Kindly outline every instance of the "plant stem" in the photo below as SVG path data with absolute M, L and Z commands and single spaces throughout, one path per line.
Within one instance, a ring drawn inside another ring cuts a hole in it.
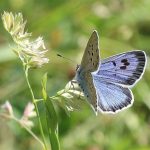
M 22 127 L 24 127 L 36 140 L 41 144 L 44 149 L 45 149 L 45 146 L 41 140 L 32 132 L 29 128 L 22 124 Z
M 32 88 L 29 81 L 28 76 L 28 72 L 29 68 L 25 66 L 24 65 L 25 76 L 29 89 L 32 97 L 32 101 L 35 107 L 36 112 L 38 119 L 40 130 L 42 137 L 43 142 L 45 149 L 46 150 L 47 150 L 47 148 L 45 138 L 43 129 L 40 117 L 37 105 L 35 101 L 34 92 L 33 94 Z
M 20 125 L 28 132 L 41 144 L 44 149 L 45 147 L 43 143 L 31 130 L 25 125 L 21 123 L 21 121 L 13 116 L 11 116 L 4 114 L 0 114 L 0 117 L 11 119 L 15 121 Z

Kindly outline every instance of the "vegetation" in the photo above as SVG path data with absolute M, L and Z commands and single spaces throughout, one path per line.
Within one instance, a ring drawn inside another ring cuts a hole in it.
M 28 32 L 32 32 L 32 39 L 36 39 L 39 35 L 43 37 L 48 50 L 45 57 L 49 59 L 49 63 L 45 59 L 43 68 L 29 70 L 28 78 L 36 99 L 49 97 L 53 99 L 55 112 L 57 112 L 58 119 L 56 123 L 56 114 L 48 114 L 49 110 L 54 108 L 45 107 L 45 103 L 41 101 L 37 103 L 44 134 L 47 147 L 50 149 L 49 139 L 49 135 L 47 131 L 47 126 L 56 131 L 56 136 L 51 136 L 57 138 L 59 132 L 60 149 L 69 150 L 117 150 L 115 149 L 124 150 L 149 150 L 150 148 L 150 89 L 150 80 L 149 76 L 150 72 L 149 66 L 150 43 L 150 20 L 149 15 L 150 5 L 150 1 L 146 0 L 140 0 L 136 1 L 130 0 L 107 0 L 109 1 L 102 0 L 101 2 L 97 0 L 67 1 L 29 0 L 31 1 L 15 0 L 6 1 L 0 0 L 0 13 L 4 15 L 4 11 L 9 11 L 15 14 L 22 13 L 25 20 L 27 20 L 26 28 Z M 75 104 L 71 101 L 67 101 L 61 97 L 62 101 L 55 101 L 66 85 L 74 76 L 76 65 L 80 63 L 87 41 L 94 28 L 97 30 L 100 36 L 100 47 L 101 59 L 119 53 L 136 49 L 140 49 L 146 52 L 148 60 L 145 73 L 141 81 L 132 89 L 135 99 L 133 106 L 115 115 L 101 114 L 96 116 L 87 104 L 80 101 L 83 105 Z M 0 104 L 8 108 L 12 105 L 13 113 L 18 119 L 23 117 L 27 108 L 33 113 L 28 119 L 29 131 L 32 127 L 32 132 L 42 141 L 42 137 L 38 121 L 33 110 L 34 106 L 30 103 L 34 99 L 30 94 L 23 72 L 22 65 L 16 55 L 10 50 L 15 47 L 13 39 L 4 28 L 2 21 L 0 21 L 0 70 L 1 74 L 0 79 Z M 25 128 L 20 120 L 13 119 L 9 120 L 0 119 L 0 149 L 11 150 L 34 150 L 32 149 L 40 150 L 42 149 L 40 144 Z M 71 104 L 78 109 L 68 112 L 65 106 L 70 106 Z M 73 63 L 57 56 L 57 53 L 61 54 L 66 57 L 74 61 Z M 46 77 L 45 72 L 47 72 L 47 89 L 46 86 Z M 48 116 L 51 120 L 46 119 L 46 111 Z M 57 133 L 57 123 L 60 130 Z M 10 103 L 5 103 L 8 99 Z M 53 106 L 51 105 L 46 103 L 47 106 Z M 9 108 L 11 114 L 12 110 Z

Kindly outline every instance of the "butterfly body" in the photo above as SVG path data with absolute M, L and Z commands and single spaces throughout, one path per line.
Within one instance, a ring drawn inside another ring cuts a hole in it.
M 88 101 L 92 107 L 95 111 L 97 114 L 97 111 L 112 113 L 118 112 L 119 111 L 132 105 L 133 101 L 133 95 L 130 89 L 142 76 L 144 72 L 146 63 L 146 56 L 145 52 L 138 50 L 133 51 L 120 54 L 107 58 L 101 61 L 100 62 L 99 54 L 98 35 L 96 31 L 94 31 L 91 36 L 89 40 L 82 59 L 81 64 L 78 68 L 76 74 L 75 78 L 77 81 Z

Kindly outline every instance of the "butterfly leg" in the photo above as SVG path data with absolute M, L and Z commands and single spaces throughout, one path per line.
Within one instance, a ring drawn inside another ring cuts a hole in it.
M 75 84 L 77 84 L 77 82 L 78 81 L 74 80 L 69 81 L 71 82 L 70 88 L 73 88 L 74 91 L 75 89 L 74 83 Z M 71 87 L 71 86 L 72 86 L 73 87 Z

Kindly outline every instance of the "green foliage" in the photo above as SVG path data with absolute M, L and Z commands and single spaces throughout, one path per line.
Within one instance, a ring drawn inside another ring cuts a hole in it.
M 66 116 L 65 111 L 60 107 L 55 108 L 58 113 L 60 143 L 61 149 L 70 150 L 100 150 L 98 149 L 107 150 L 117 150 L 115 149 L 124 150 L 149 150 L 150 144 L 150 132 L 149 128 L 150 122 L 150 66 L 149 62 L 150 48 L 150 20 L 149 16 L 150 4 L 150 0 L 106 0 L 86 0 L 76 1 L 72 0 L 68 1 L 28 0 L 9 0 L 11 1 L 0 0 L 0 9 L 2 14 L 4 11 L 21 12 L 28 22 L 28 31 L 33 33 L 33 37 L 37 37 L 38 35 L 42 35 L 46 41 L 46 45 L 50 50 L 48 54 L 50 62 L 46 67 L 38 70 L 32 70 L 31 73 L 30 80 L 35 93 L 36 97 L 42 97 L 41 90 L 40 80 L 45 72 L 48 72 L 47 89 L 48 95 L 52 96 L 58 91 L 64 88 L 67 82 L 73 78 L 75 72 L 76 64 L 67 61 L 56 56 L 56 53 L 60 53 L 69 58 L 76 61 L 79 64 L 88 39 L 93 30 L 96 29 L 100 36 L 101 59 L 115 54 L 134 49 L 140 49 L 145 51 L 148 57 L 148 62 L 145 74 L 140 82 L 133 89 L 135 100 L 132 107 L 116 115 L 108 115 L 100 114 L 96 117 L 87 105 L 81 110 L 71 112 L 70 117 Z M 30 95 L 23 76 L 22 67 L 8 46 L 9 41 L 9 37 L 2 25 L 2 21 L 0 21 L 0 70 L 1 74 L 0 79 L 0 103 L 2 103 L 6 100 L 9 99 L 14 107 L 15 111 L 19 117 L 26 103 L 31 100 Z M 35 140 L 23 130 L 18 131 L 18 127 L 11 123 L 9 125 L 12 130 L 11 130 L 0 120 L 0 128 L 1 126 L 0 136 L 1 140 L 0 149 L 13 150 L 40 149 L 40 147 Z M 43 119 L 45 114 L 43 106 L 39 104 L 41 114 Z M 36 121 L 34 131 L 40 135 L 40 131 Z M 45 130 L 47 127 L 46 122 L 45 124 Z M 57 138 L 54 134 L 53 138 Z
M 48 131 L 51 147 L 52 150 L 58 150 L 60 149 L 58 137 L 58 121 L 56 112 L 53 104 L 51 98 L 50 99 L 47 95 L 46 89 L 47 79 L 47 75 L 46 73 L 43 77 L 42 82 L 42 89 L 43 97 L 46 109 L 46 118 Z

